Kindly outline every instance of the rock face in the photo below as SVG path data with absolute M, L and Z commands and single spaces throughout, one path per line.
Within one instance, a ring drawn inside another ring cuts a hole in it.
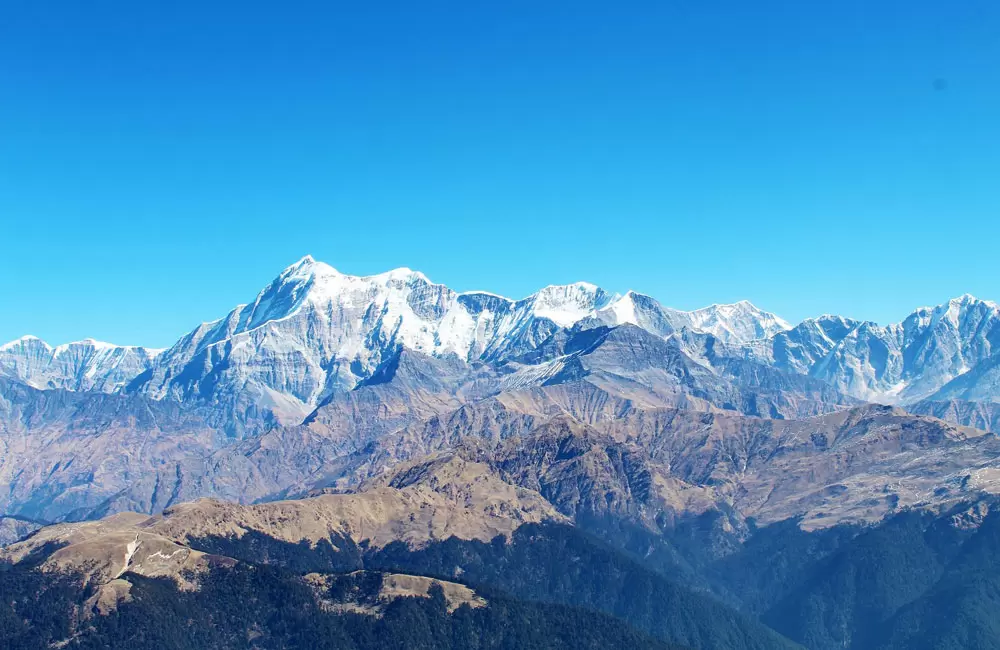
M 27 336 L 0 346 L 0 376 L 19 380 L 33 387 L 41 389 L 64 389 L 74 391 L 92 391 L 108 393 L 118 391 L 137 376 L 151 367 L 160 350 L 137 347 L 118 346 L 89 339 L 54 347 L 35 337 Z
M 1000 350 L 975 365 L 967 372 L 958 376 L 944 385 L 928 399 L 932 401 L 963 400 L 967 402 L 1000 403 Z
M 12 517 L 4 517 L 0 516 L 0 547 L 6 546 L 19 540 L 41 527 L 41 524 L 28 520 Z
M 953 423 L 971 427 L 995 433 L 1000 433 L 1000 403 L 994 402 L 972 402 L 954 399 L 950 400 L 940 400 L 928 399 L 909 406 L 906 409 L 912 413 L 936 417 Z
M 36 389 L 0 378 L 0 511 L 50 521 L 66 518 L 85 518 L 123 510 L 158 511 L 190 489 L 195 490 L 211 452 L 227 443 L 225 436 L 207 424 L 197 408 L 185 408 L 177 402 L 158 402 L 139 396 Z
M 585 400 L 580 395 L 546 388 L 502 397 L 386 435 L 338 473 L 299 488 L 307 493 L 328 485 L 346 487 L 411 458 L 450 449 L 493 467 L 504 479 L 539 492 L 569 518 L 628 520 L 654 531 L 667 530 L 676 519 L 716 511 L 769 523 L 797 517 L 805 529 L 878 520 L 897 510 L 909 507 L 938 509 L 965 500 L 986 498 L 1000 490 L 1000 445 L 994 435 L 930 418 L 919 418 L 892 407 L 866 406 L 799 421 L 772 420 L 672 409 L 647 409 L 594 392 Z
M 593 285 L 581 284 L 547 288 L 519 302 L 487 294 L 459 294 L 443 286 L 432 284 L 421 274 L 405 268 L 366 278 L 345 275 L 324 264 L 306 258 L 286 270 L 249 305 L 239 307 L 222 320 L 202 325 L 165 352 L 148 375 L 139 378 L 131 389 L 158 399 L 199 397 L 216 403 L 245 422 L 264 409 L 280 423 L 301 422 L 314 408 L 336 392 L 348 390 L 371 377 L 403 348 L 434 358 L 453 357 L 466 363 L 481 360 L 496 360 L 537 345 L 560 327 L 567 327 L 611 302 L 612 297 Z
M 969 373 L 968 385 L 954 390 L 969 390 L 979 376 L 990 374 L 986 368 L 974 371 L 979 364 L 987 363 L 1000 342 L 1000 306 L 966 295 L 938 307 L 918 309 L 901 323 L 884 326 L 832 316 L 810 319 L 787 331 L 745 347 L 745 356 L 777 367 L 822 379 L 841 392 L 863 399 L 891 403 L 915 402 L 930 396 L 953 380 Z M 983 389 L 984 394 L 996 394 L 995 381 L 988 380 Z

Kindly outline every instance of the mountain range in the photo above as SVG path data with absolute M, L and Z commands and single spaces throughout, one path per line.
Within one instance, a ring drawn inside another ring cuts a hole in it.
M 619 296 L 587 283 L 548 287 L 517 301 L 486 292 L 456 292 L 406 268 L 368 277 L 349 276 L 307 256 L 283 271 L 250 301 L 198 326 L 164 350 L 83 341 L 53 347 L 30 335 L 0 346 L 0 538 L 8 590 L 62 598 L 46 587 L 51 573 L 69 575 L 72 613 L 45 628 L 45 643 L 94 643 L 114 637 L 119 624 L 161 611 L 183 629 L 191 607 L 228 612 L 228 589 L 277 566 L 270 589 L 301 595 L 301 606 L 357 642 L 371 631 L 343 625 L 347 614 L 384 618 L 400 608 L 443 627 L 459 625 L 456 612 L 501 624 L 510 615 L 569 621 L 592 609 L 606 615 L 607 638 L 686 647 L 815 648 L 948 647 L 941 639 L 982 638 L 981 648 L 1000 642 L 987 613 L 962 610 L 965 624 L 924 647 L 915 640 L 914 620 L 991 562 L 976 549 L 994 536 L 995 497 L 1000 491 L 1000 305 L 966 295 L 885 326 L 827 314 L 794 325 L 745 301 L 682 312 L 632 290 Z M 896 587 L 877 602 L 861 598 L 860 570 Z M 257 630 L 274 648 L 294 645 L 283 626 Z M 35 632 L 22 612 L 5 622 L 32 646 Z M 148 646 L 200 647 L 195 640 L 151 635 Z M 933 566 L 923 581 L 900 576 Z M 904 551 L 890 543 L 896 533 L 909 541 Z M 273 619 L 279 598 L 258 613 Z M 440 588 L 443 610 L 428 610 Z M 565 567 L 585 557 L 599 566 Z M 569 610 L 537 610 L 538 601 Z M 230 647 L 214 636 L 202 644 Z M 869 567 L 871 553 L 888 559 Z
M 0 346 L 0 374 L 38 388 L 140 394 L 156 399 L 209 399 L 241 416 L 264 403 L 267 413 L 280 423 L 299 422 L 333 393 L 354 388 L 371 377 L 400 347 L 435 358 L 503 368 L 509 381 L 537 382 L 559 364 L 558 354 L 541 358 L 536 350 L 555 334 L 631 324 L 678 347 L 686 356 L 719 375 L 725 363 L 740 359 L 791 374 L 819 379 L 848 397 L 881 403 L 912 404 L 925 399 L 992 402 L 998 395 L 995 347 L 1000 339 L 1000 306 L 966 295 L 939 306 L 919 308 L 900 323 L 884 326 L 829 314 L 793 325 L 744 301 L 686 312 L 666 307 L 652 298 L 632 291 L 616 296 L 588 283 L 546 287 L 525 299 L 513 300 L 484 292 L 457 293 L 407 268 L 367 277 L 349 276 L 307 256 L 285 270 L 249 303 L 235 307 L 226 317 L 201 324 L 165 350 L 119 346 L 88 340 L 53 347 L 31 335 Z

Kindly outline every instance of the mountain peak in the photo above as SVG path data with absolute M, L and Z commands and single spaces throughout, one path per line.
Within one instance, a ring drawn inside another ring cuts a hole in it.
M 609 305 L 616 297 L 597 286 L 586 282 L 577 282 L 564 285 L 548 285 L 529 298 L 532 302 L 535 317 L 546 318 L 561 327 L 569 327 L 589 316 L 595 315 L 597 311 Z
M 16 339 L 0 345 L 0 350 L 5 350 L 14 348 L 26 344 L 40 344 L 47 348 L 51 348 L 45 341 L 34 335 L 25 335 Z
M 426 275 L 419 271 L 416 271 L 407 267 L 401 267 L 373 276 L 369 276 L 372 278 L 387 279 L 392 281 L 407 282 L 421 282 L 427 284 L 433 284 Z
M 996 309 L 1000 309 L 996 302 L 980 299 L 969 293 L 964 294 L 954 297 L 943 303 L 938 305 L 929 305 L 920 307 L 916 309 L 911 313 L 910 317 L 935 313 L 943 313 L 955 308 L 965 308 L 974 305 L 985 305 Z
M 153 361 L 163 351 L 131 346 L 121 346 L 89 338 L 59 345 L 53 347 L 36 336 L 25 336 L 0 346 L 0 375 L 10 377 L 38 389 L 58 388 L 73 391 L 90 391 L 113 392 L 120 389 L 137 375 L 148 369 Z
M 965 293 L 957 297 L 950 299 L 947 304 L 952 305 L 967 306 L 973 304 L 980 304 L 995 305 L 991 301 L 982 300 L 969 293 Z
M 763 310 L 746 299 L 734 303 L 714 304 L 688 313 L 693 328 L 709 333 L 725 342 L 746 342 L 770 337 L 778 333 L 792 329 L 792 325 L 776 315 Z
M 336 269 L 326 263 L 317 261 L 311 255 L 307 255 L 286 268 L 279 274 L 278 279 L 285 278 L 304 278 L 319 275 L 339 275 Z
M 746 299 L 743 299 L 738 301 L 730 303 L 714 303 L 706 307 L 697 309 L 692 312 L 706 312 L 710 311 L 723 312 L 745 311 L 763 314 L 769 313 L 753 304 L 752 302 Z
M 595 295 L 604 290 L 597 286 L 589 282 L 581 281 L 558 285 L 547 285 L 538 291 L 534 296 L 547 296 L 558 295 L 581 294 Z
M 121 347 L 127 347 L 125 346 L 119 346 L 114 344 L 88 337 L 81 340 L 57 346 L 59 348 L 68 348 L 72 346 L 83 346 L 98 349 L 109 349 Z

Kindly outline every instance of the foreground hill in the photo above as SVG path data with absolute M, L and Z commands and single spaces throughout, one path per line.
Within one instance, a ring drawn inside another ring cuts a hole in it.
M 371 480 L 362 492 L 246 506 L 207 500 L 179 505 L 153 517 L 126 512 L 97 521 L 51 525 L 2 551 L 0 583 L 13 606 L 0 610 L 0 623 L 15 647 L 33 648 L 67 640 L 72 647 L 105 647 L 130 639 L 134 647 L 244 647 L 249 635 L 264 647 L 339 647 L 491 647 L 593 647 L 626 642 L 645 649 L 672 643 L 691 648 L 795 648 L 767 626 L 810 649 L 995 648 L 1000 639 L 995 617 L 1000 570 L 995 559 L 1000 517 L 993 499 L 939 508 L 903 510 L 878 521 L 811 528 L 794 519 L 759 527 L 751 521 L 737 543 L 724 543 L 703 517 L 681 518 L 663 540 L 694 574 L 686 575 L 646 548 L 641 555 L 600 542 L 564 517 L 536 491 L 515 487 L 490 468 L 447 454 L 400 465 L 395 472 Z M 568 491 L 545 489 L 556 502 Z M 697 592 L 678 582 L 697 583 Z
M 99 521 L 49 526 L 2 552 L 8 567 L 0 576 L 14 598 L 44 602 L 44 622 L 14 607 L 30 629 L 11 620 L 6 623 L 28 639 L 44 625 L 49 642 L 66 633 L 80 647 L 122 637 L 124 627 L 148 645 L 170 639 L 181 647 L 226 647 L 233 639 L 259 633 L 279 645 L 310 645 L 320 633 L 348 639 L 358 647 L 407 647 L 408 642 L 434 647 L 460 647 L 471 638 L 485 647 L 518 647 L 523 634 L 527 647 L 604 647 L 605 643 L 630 642 L 642 647 L 663 647 L 652 638 L 696 648 L 786 648 L 792 645 L 765 627 L 706 596 L 689 591 L 570 526 L 537 493 L 507 485 L 486 468 L 453 458 L 403 468 L 383 485 L 364 492 L 244 507 L 207 500 L 181 505 L 153 518 L 125 512 Z M 393 627 L 394 617 L 429 619 L 412 631 Z M 257 633 L 249 613 L 235 612 L 244 598 L 265 624 Z M 383 629 L 388 646 L 371 645 L 377 629 Z M 428 599 L 395 604 L 399 592 Z M 589 620 L 573 606 L 606 613 Z M 199 621 L 216 621 L 214 630 L 197 632 Z M 515 620 L 534 627 L 517 631 Z M 318 610 L 330 614 L 307 622 Z M 302 625 L 293 637 L 281 636 Z M 421 637 L 428 625 L 435 633 Z
M 201 576 L 196 589 L 180 590 L 171 582 L 126 573 L 121 582 L 129 585 L 128 598 L 109 611 L 101 611 L 102 604 L 95 605 L 96 613 L 79 620 L 79 601 L 87 601 L 88 588 L 70 576 L 48 577 L 21 565 L 0 572 L 0 586 L 14 607 L 0 609 L 0 622 L 5 648 L 24 650 L 57 646 L 68 648 L 105 648 L 124 647 L 141 649 L 266 648 L 406 649 L 523 648 L 527 649 L 632 647 L 642 650 L 679 650 L 679 646 L 658 642 L 608 615 L 570 607 L 524 602 L 492 593 L 488 602 L 461 585 L 412 576 L 369 572 L 340 575 L 300 575 L 265 565 L 219 563 Z

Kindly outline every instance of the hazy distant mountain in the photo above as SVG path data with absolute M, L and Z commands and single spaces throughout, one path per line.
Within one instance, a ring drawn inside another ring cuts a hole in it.
M 34 387 L 44 389 L 58 388 L 76 391 L 117 392 L 138 375 L 150 368 L 154 360 L 161 350 L 127 346 L 118 346 L 89 339 L 53 347 L 36 337 L 26 336 L 0 346 L 0 375 L 20 380 Z
M 42 524 L 30 520 L 14 517 L 0 516 L 0 547 L 2 547 L 20 540 L 41 527 Z
M 974 402 L 955 399 L 945 400 L 939 400 L 931 398 L 906 406 L 907 410 L 914 414 L 929 415 L 940 418 L 947 421 L 996 433 L 1000 433 L 1000 402 L 995 401 L 986 401 Z
M 936 307 L 919 308 L 899 324 L 884 326 L 833 316 L 807 320 L 793 328 L 743 347 L 745 356 L 787 370 L 809 375 L 824 380 L 840 391 L 862 399 L 890 403 L 908 403 L 927 398 L 953 380 L 967 374 L 979 364 L 989 359 L 1000 343 L 1000 306 L 966 295 Z M 983 377 L 982 394 L 997 395 L 995 382 L 983 369 L 960 382 L 967 391 Z

